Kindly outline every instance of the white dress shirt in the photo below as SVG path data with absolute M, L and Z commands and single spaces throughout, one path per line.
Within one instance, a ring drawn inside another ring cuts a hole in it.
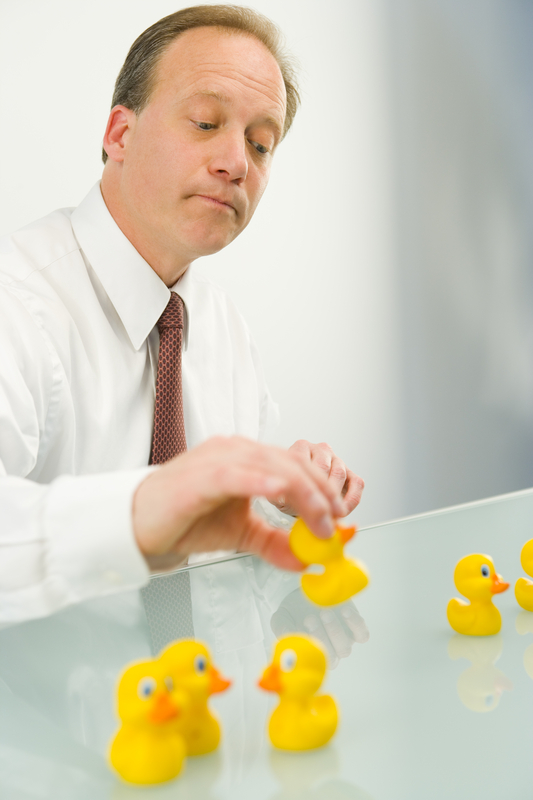
M 148 581 L 149 571 L 133 537 L 131 517 L 132 496 L 151 468 L 147 467 L 151 442 L 159 339 L 156 324 L 171 294 L 165 285 L 119 229 L 107 209 L 97 183 L 77 209 L 61 209 L 0 241 L 0 624 L 46 615 L 67 605 L 89 598 L 139 587 Z M 257 352 L 244 321 L 220 288 L 196 273 L 194 266 L 172 288 L 182 296 L 185 307 L 184 350 L 182 358 L 184 418 L 189 449 L 215 434 L 262 438 L 278 413 L 266 387 Z

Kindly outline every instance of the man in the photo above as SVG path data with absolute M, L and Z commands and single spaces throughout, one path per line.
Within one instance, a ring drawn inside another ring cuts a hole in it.
M 301 567 L 290 551 L 285 533 L 252 510 L 252 497 L 263 496 L 287 512 L 301 515 L 319 537 L 331 535 L 335 518 L 347 515 L 358 504 L 364 484 L 326 446 L 300 441 L 287 451 L 259 443 L 272 404 L 245 324 L 220 291 L 194 274 L 191 263 L 228 245 L 248 225 L 268 181 L 273 156 L 294 115 L 298 101 L 288 62 L 280 50 L 274 25 L 253 11 L 224 6 L 201 6 L 177 12 L 152 26 L 134 44 L 117 81 L 113 106 L 104 137 L 105 164 L 102 180 L 75 211 L 57 212 L 4 240 L 0 264 L 0 438 L 1 568 L 1 622 L 11 622 L 44 615 L 85 598 L 145 585 L 150 569 L 171 569 L 195 553 L 232 549 L 250 551 L 285 569 Z M 174 293 L 184 302 L 183 409 L 188 450 L 159 467 L 148 467 L 159 347 L 157 324 Z

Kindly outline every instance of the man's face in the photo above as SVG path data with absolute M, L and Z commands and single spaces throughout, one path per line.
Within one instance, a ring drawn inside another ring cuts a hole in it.
M 121 180 L 121 196 L 125 212 L 136 232 L 131 241 L 151 241 L 157 250 L 181 263 L 216 252 L 231 242 L 248 224 L 268 182 L 273 152 L 280 138 L 285 116 L 285 88 L 278 64 L 264 45 L 251 36 L 206 27 L 187 31 L 172 43 L 161 58 L 151 100 L 137 117 L 130 112 L 131 121 L 125 133 Z

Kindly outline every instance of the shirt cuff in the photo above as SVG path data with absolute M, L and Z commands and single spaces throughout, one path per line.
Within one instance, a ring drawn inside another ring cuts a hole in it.
M 291 530 L 295 523 L 296 519 L 295 517 L 284 513 L 279 510 L 264 497 L 256 497 L 253 502 L 253 508 L 267 523 L 273 527 L 281 528 L 287 532 Z
M 51 483 L 44 512 L 45 567 L 48 600 L 52 606 L 62 606 L 94 597 L 138 588 L 148 582 L 150 574 L 148 566 L 135 540 L 132 521 L 133 496 L 138 486 L 155 467 L 147 467 L 141 469 L 75 477 L 63 476 Z

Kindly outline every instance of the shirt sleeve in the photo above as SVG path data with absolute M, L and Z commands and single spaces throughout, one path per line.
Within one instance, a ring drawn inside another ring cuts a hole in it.
M 45 344 L 30 316 L 16 300 L 0 288 L 0 625 L 10 624 L 33 618 L 45 616 L 66 606 L 88 598 L 141 586 L 149 580 L 149 569 L 135 542 L 132 526 L 132 502 L 136 488 L 153 467 L 97 475 L 63 476 L 46 485 L 29 480 L 26 476 L 35 468 L 46 429 L 46 419 L 53 392 L 52 368 Z

